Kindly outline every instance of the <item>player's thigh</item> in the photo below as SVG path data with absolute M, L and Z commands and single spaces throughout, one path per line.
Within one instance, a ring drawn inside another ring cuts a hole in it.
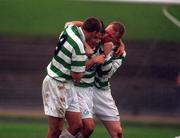
M 57 81 L 48 76 L 47 75 L 43 82 L 43 86 L 42 93 L 44 109 L 45 115 L 51 116 L 59 118 L 63 118 L 65 117 L 66 103 L 67 103 L 66 100 L 67 99 L 66 96 L 67 90 L 64 86 L 64 84 Z
M 76 135 L 82 128 L 82 122 L 80 116 L 80 112 L 72 112 L 66 111 L 66 118 L 68 125 L 68 130 L 72 135 Z
M 81 114 L 80 112 L 76 112 L 66 111 L 66 119 L 70 127 L 71 126 L 75 124 L 80 125 L 82 125 Z

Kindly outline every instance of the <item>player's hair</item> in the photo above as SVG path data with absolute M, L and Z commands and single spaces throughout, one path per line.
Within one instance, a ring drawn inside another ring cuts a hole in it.
M 109 24 L 112 25 L 113 25 L 113 30 L 117 32 L 118 37 L 120 38 L 124 35 L 125 31 L 125 27 L 122 23 L 117 21 L 114 21 Z
M 82 29 L 88 32 L 95 32 L 93 31 L 100 32 L 101 30 L 101 23 L 99 19 L 95 17 L 90 17 L 88 18 L 84 21 L 84 22 L 82 26 Z
M 100 19 L 101 26 L 100 33 L 105 33 L 105 25 L 103 21 L 101 20 Z

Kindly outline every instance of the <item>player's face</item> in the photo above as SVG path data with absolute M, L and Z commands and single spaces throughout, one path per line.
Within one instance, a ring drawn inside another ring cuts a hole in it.
M 89 45 L 93 48 L 95 48 L 93 47 L 97 45 L 101 42 L 102 34 L 98 32 L 99 33 L 95 33 L 91 35 L 91 39 L 89 41 Z
M 101 41 L 102 34 L 101 33 L 97 33 L 93 38 L 92 36 L 91 43 L 94 45 L 96 45 L 100 43 Z
M 114 26 L 110 25 L 106 27 L 105 32 L 102 38 L 102 41 L 106 43 L 107 42 L 111 42 L 115 43 L 119 42 L 119 38 L 117 36 L 117 31 L 116 33 L 113 29 L 113 27 Z

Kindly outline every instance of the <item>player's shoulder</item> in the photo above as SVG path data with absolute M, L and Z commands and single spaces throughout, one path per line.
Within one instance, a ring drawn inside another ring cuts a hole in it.
M 80 28 L 75 25 L 71 23 L 66 23 L 64 27 L 65 29 L 70 28 L 68 29 L 78 30 Z
M 66 31 L 66 32 L 70 32 L 71 35 L 74 35 L 79 36 L 77 37 L 81 39 L 81 36 L 83 36 L 83 33 L 81 29 L 81 28 L 71 23 L 67 23 L 64 28 Z

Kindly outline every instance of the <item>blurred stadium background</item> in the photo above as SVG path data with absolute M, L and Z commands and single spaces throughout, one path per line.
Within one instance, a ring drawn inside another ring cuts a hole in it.
M 45 0 L 34 0 L 30 1 L 18 0 L 9 1 L 5 0 L 0 0 L 0 120 L 8 120 L 6 115 L 27 115 L 31 116 L 36 115 L 43 115 L 41 92 L 41 87 L 42 81 L 46 74 L 45 69 L 50 60 L 58 39 L 59 34 L 63 28 L 65 22 L 75 20 L 83 20 L 90 16 L 96 16 L 103 20 L 107 26 L 112 21 L 116 20 L 124 23 L 126 27 L 126 34 L 123 39 L 126 45 L 127 53 L 127 57 L 123 65 L 113 77 L 111 80 L 112 84 L 112 93 L 123 119 L 134 121 L 145 120 L 149 118 L 158 120 L 162 122 L 172 122 L 180 125 L 180 47 L 180 28 L 174 24 L 164 16 L 163 8 L 166 8 L 175 18 L 180 19 L 180 5 L 166 4 L 124 3 L 102 2 L 65 1 L 55 0 L 51 1 Z M 128 138 L 132 137 L 127 134 Z M 177 132 L 172 136 L 176 136 Z M 179 125 L 175 128 L 180 128 Z

